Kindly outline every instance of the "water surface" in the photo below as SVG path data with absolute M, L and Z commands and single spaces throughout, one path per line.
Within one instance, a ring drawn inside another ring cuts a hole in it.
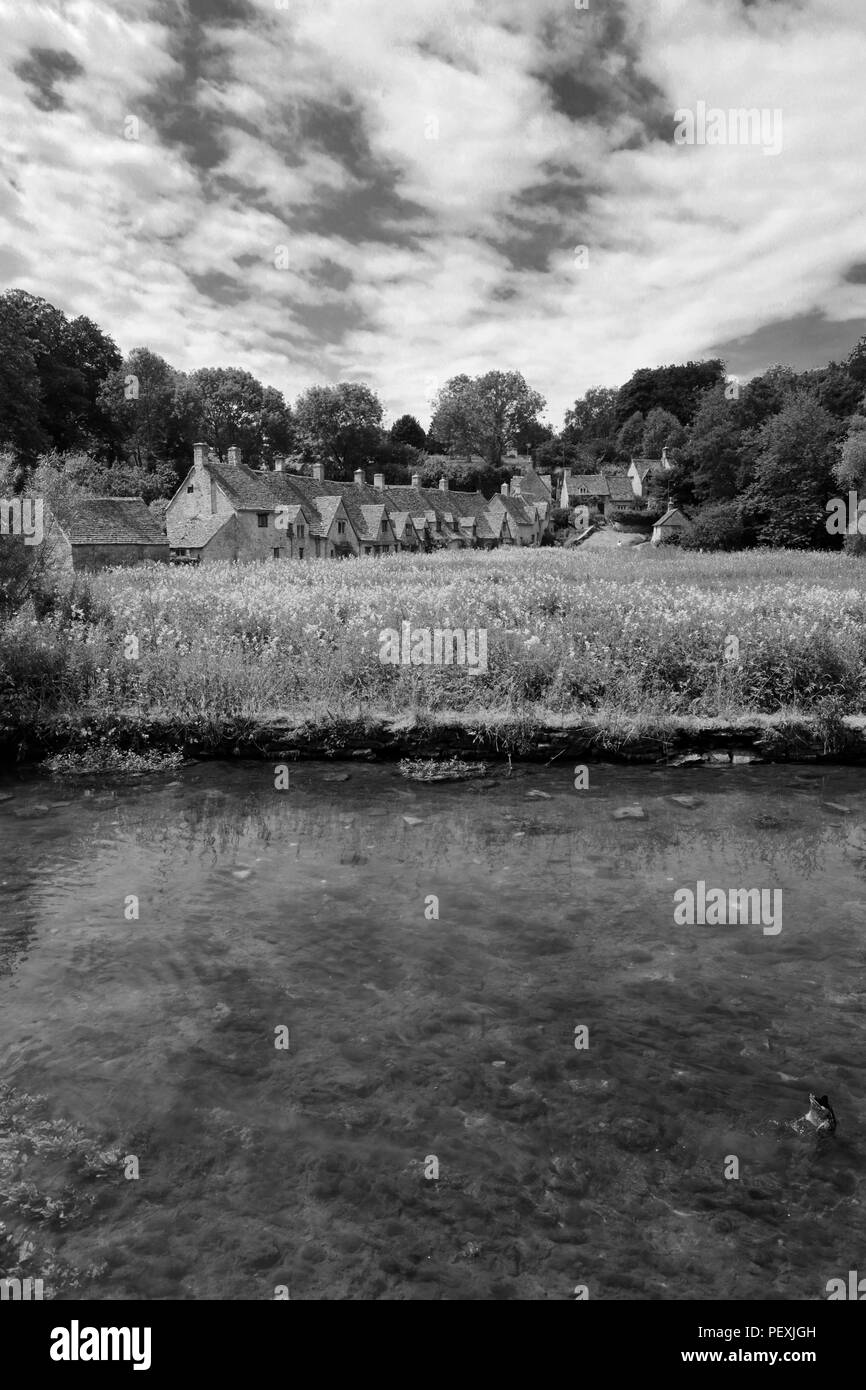
M 197 764 L 169 777 L 116 780 L 3 779 L 0 791 L 0 865 L 0 1271 L 43 1278 L 54 1299 L 270 1299 L 281 1285 L 296 1299 L 570 1299 L 579 1284 L 603 1299 L 814 1299 L 864 1260 L 862 1076 L 866 1037 L 866 796 L 860 771 L 758 767 L 674 770 L 591 768 L 589 791 L 575 791 L 571 768 L 496 770 L 489 782 L 425 786 L 405 782 L 395 767 L 351 763 L 292 765 L 289 790 L 276 792 L 270 764 Z M 700 879 L 714 886 L 782 888 L 783 931 L 770 937 L 758 926 L 674 926 L 673 892 Z M 831 1142 L 802 1139 L 779 1124 L 805 1111 L 810 1088 L 829 1092 L 840 1126 Z M 646 818 L 615 820 L 613 810 L 638 801 Z M 578 1026 L 589 1028 L 589 1048 L 574 1048 Z

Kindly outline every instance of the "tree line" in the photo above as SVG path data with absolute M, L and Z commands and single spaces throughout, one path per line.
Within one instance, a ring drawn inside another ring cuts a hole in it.
M 186 374 L 144 346 L 123 356 L 114 341 L 86 316 L 71 318 L 45 300 L 18 289 L 0 295 L 0 447 L 6 475 L 20 491 L 37 468 L 92 493 L 140 495 L 147 501 L 170 497 L 189 467 L 192 442 L 206 440 L 222 458 L 237 443 L 251 467 L 272 467 L 279 456 L 300 472 L 322 461 L 328 476 L 346 479 L 359 467 L 383 473 L 388 483 L 405 483 L 416 471 L 427 485 L 445 474 L 453 486 L 493 491 L 510 472 L 508 450 L 531 456 L 537 470 L 595 472 L 625 467 L 633 456 L 657 459 L 665 449 L 673 469 L 656 482 L 649 504 L 658 508 L 672 500 L 688 510 L 696 524 L 691 543 L 711 548 L 759 545 L 807 547 L 841 543 L 826 534 L 826 500 L 866 481 L 866 336 L 843 362 L 801 373 L 779 365 L 742 385 L 728 376 L 720 358 L 637 370 L 620 388 L 592 387 L 568 409 L 558 432 L 542 420 L 546 400 L 516 371 L 490 371 L 478 376 L 456 375 L 444 383 L 433 400 L 429 430 L 407 413 L 386 430 L 382 403 L 368 384 L 349 382 L 308 388 L 290 405 L 279 391 L 238 368 L 202 368 Z

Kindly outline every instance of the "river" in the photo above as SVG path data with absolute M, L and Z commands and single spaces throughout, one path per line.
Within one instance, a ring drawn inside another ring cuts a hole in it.
M 571 767 L 496 769 L 482 782 L 424 785 L 407 782 L 394 766 L 353 762 L 292 764 L 287 789 L 277 791 L 271 764 L 196 763 L 177 773 L 131 780 L 4 775 L 0 785 L 0 1273 L 44 1279 L 45 1297 L 108 1299 L 575 1299 L 814 1299 L 865 1259 L 862 1066 L 866 1055 L 866 797 L 861 770 L 767 766 L 679 769 L 590 767 L 588 788 L 576 791 Z M 783 926 L 675 924 L 674 892 L 698 884 L 782 891 Z M 810 1090 L 828 1093 L 839 1123 L 831 1140 L 796 1134 L 783 1123 L 806 1112 Z M 639 803 L 643 818 L 613 814 Z

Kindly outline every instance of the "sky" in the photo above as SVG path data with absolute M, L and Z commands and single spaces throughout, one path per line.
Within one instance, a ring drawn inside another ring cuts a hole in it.
M 458 0 L 32 0 L 0 0 L 0 288 L 17 286 L 98 323 L 124 351 L 147 345 L 177 367 L 242 366 L 292 400 L 312 384 L 364 380 L 380 395 L 389 419 L 410 411 L 427 427 L 434 391 L 456 373 L 516 369 L 545 397 L 551 425 L 590 385 L 618 386 L 638 368 L 719 355 L 743 379 L 779 361 L 804 368 L 844 357 L 866 328 L 866 154 L 864 144 L 865 0 L 605 0 Z M 767 137 L 736 129 L 726 114 L 741 107 L 763 111 Z M 699 107 L 717 116 L 700 126 Z

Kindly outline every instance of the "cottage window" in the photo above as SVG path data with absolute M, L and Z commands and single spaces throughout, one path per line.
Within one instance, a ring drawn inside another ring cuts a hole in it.
M 345 535 L 346 531 L 346 521 L 337 521 L 337 527 L 338 535 Z
M 304 559 L 304 547 L 300 547 L 298 553 L 300 559 Z
M 365 546 L 365 555 L 369 556 L 370 554 L 371 556 L 371 547 L 369 546 Z
M 191 494 L 194 493 L 194 484 L 189 484 L 186 489 L 187 494 Z
M 273 547 L 273 559 L 278 561 L 281 557 L 281 552 L 279 547 Z
M 258 528 L 263 529 L 268 527 L 268 513 L 257 513 L 257 522 Z
M 297 535 L 299 539 L 303 539 L 305 536 L 305 529 L 304 524 L 298 522 L 297 531 Z

